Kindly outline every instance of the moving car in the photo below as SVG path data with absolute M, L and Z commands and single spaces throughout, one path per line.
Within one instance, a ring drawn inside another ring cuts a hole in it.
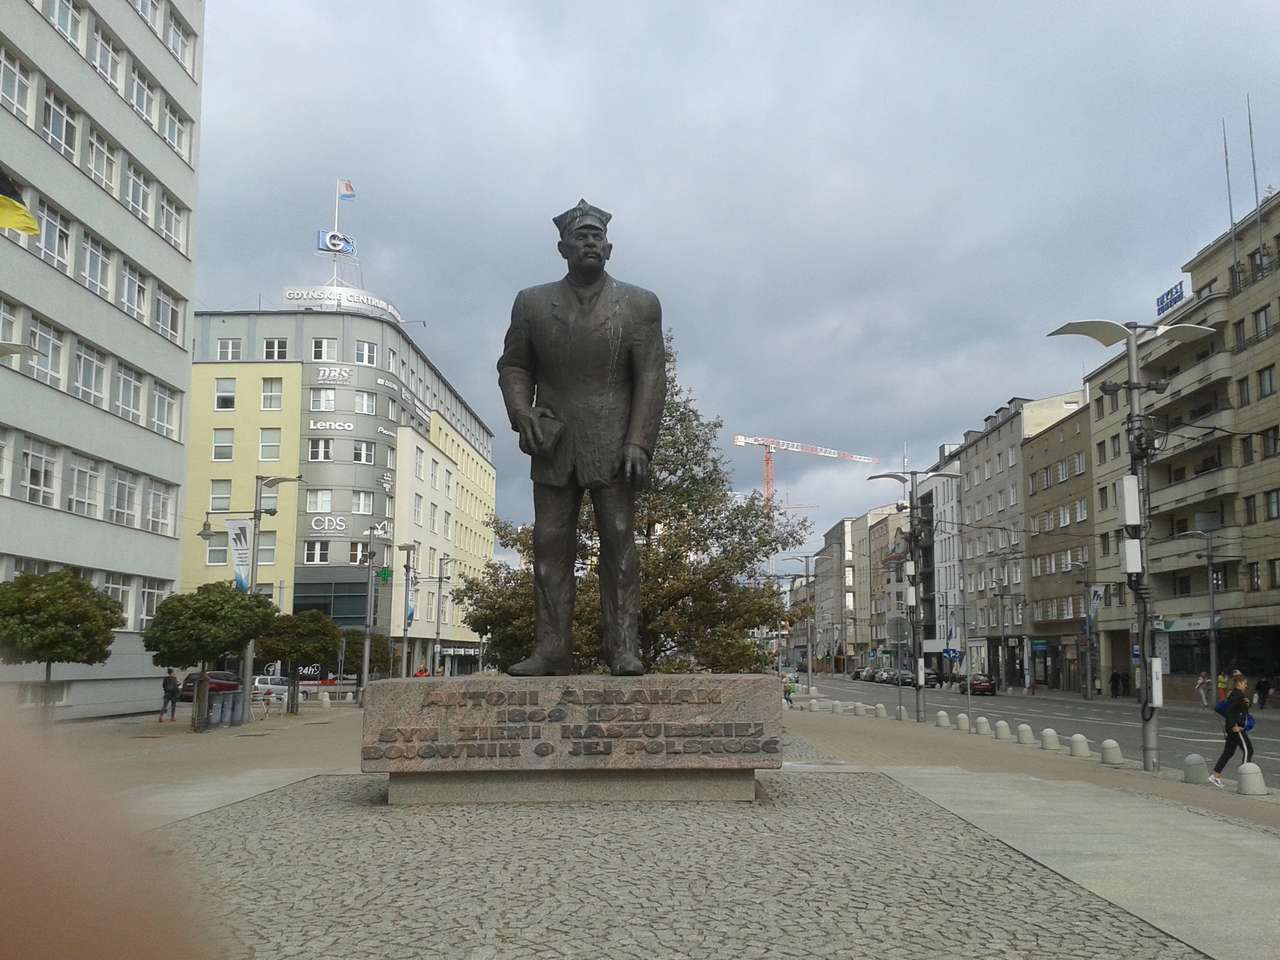
M 968 693 L 971 687 L 974 695 L 986 694 L 994 696 L 996 692 L 994 683 L 986 674 L 973 674 L 972 676 L 961 680 L 959 684 L 959 692 Z
M 209 693 L 224 693 L 238 690 L 240 685 L 240 678 L 234 673 L 227 671 L 208 671 Z M 189 702 L 193 701 L 196 682 L 200 676 L 199 671 L 187 674 L 180 687 L 179 698 L 182 702 Z
M 856 675 L 859 680 L 866 681 L 874 681 L 877 672 L 877 668 L 873 666 L 868 666 L 858 671 Z

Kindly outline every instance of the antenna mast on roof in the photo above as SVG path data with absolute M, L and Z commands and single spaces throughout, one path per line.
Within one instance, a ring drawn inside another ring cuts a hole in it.
M 1260 201 L 1257 174 L 1250 97 L 1246 94 L 1251 160 L 1254 192 L 1255 196 L 1255 211 L 1259 242 L 1258 256 L 1259 260 L 1259 270 L 1261 271 L 1264 260 L 1263 233 Z
M 1229 280 L 1234 295 L 1237 286 L 1236 277 L 1238 266 L 1238 257 L 1230 178 L 1229 160 L 1225 122 L 1225 117 L 1222 117 L 1222 123 L 1224 158 L 1231 242 L 1232 248 L 1232 265 Z

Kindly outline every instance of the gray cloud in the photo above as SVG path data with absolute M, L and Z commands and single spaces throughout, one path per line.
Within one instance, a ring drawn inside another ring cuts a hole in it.
M 681 372 L 708 414 L 724 416 L 727 432 L 779 436 L 894 459 L 905 444 L 917 465 L 1012 395 L 1042 396 L 1071 388 L 1104 357 L 1089 345 L 1044 339 L 1047 329 L 1078 317 L 1149 318 L 1154 296 L 1178 278 L 1178 266 L 1226 226 L 1218 121 L 1226 113 L 1232 140 L 1238 214 L 1249 199 L 1243 93 L 1253 91 L 1262 181 L 1280 179 L 1274 116 L 1280 67 L 1269 44 L 1267 6 L 1235 6 L 1229 33 L 1204 5 L 1166 5 L 1157 19 L 1137 5 L 911 4 L 634 4 L 586 9 L 566 4 L 262 3 L 223 1 L 207 6 L 198 250 L 200 307 L 236 307 L 275 301 L 283 284 L 323 278 L 325 265 L 308 251 L 311 232 L 330 221 L 334 177 L 352 178 L 360 199 L 343 207 L 343 223 L 361 242 L 365 283 L 429 325 L 419 341 L 497 433 L 500 513 L 519 519 L 531 514 L 527 469 L 502 416 L 493 369 L 514 291 L 560 274 L 550 217 L 583 196 L 613 211 L 614 273 L 658 292 L 681 355 Z M 850 465 L 779 453 L 779 485 L 798 501 L 818 503 L 817 528 L 895 496 Z M 738 487 L 759 485 L 759 450 L 733 450 Z

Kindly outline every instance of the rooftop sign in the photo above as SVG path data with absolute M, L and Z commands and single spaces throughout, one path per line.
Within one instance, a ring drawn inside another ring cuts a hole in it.
M 1185 280 L 1178 283 L 1163 293 L 1156 299 L 1157 316 L 1161 316 L 1181 303 L 1185 296 L 1184 289 Z
M 403 322 L 398 309 L 392 304 L 366 291 L 351 287 L 333 286 L 312 287 L 285 287 L 283 298 L 286 304 L 299 306 L 303 308 L 336 312 L 355 312 L 393 320 L 398 323 Z

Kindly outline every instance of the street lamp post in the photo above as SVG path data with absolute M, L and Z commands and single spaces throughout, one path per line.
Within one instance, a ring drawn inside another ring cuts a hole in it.
M 1052 331 L 1048 336 L 1069 335 L 1087 336 L 1107 348 L 1123 341 L 1126 345 L 1127 381 L 1114 387 L 1126 389 L 1129 401 L 1126 427 L 1134 491 L 1144 487 L 1144 466 L 1154 447 L 1142 414 L 1142 391 L 1157 385 L 1141 382 L 1138 349 L 1142 337 L 1149 344 L 1163 338 L 1188 344 L 1216 334 L 1215 329 L 1192 324 L 1151 325 L 1135 322 L 1119 323 L 1101 318 L 1068 323 Z M 1159 772 L 1158 722 L 1152 671 L 1153 643 L 1150 621 L 1150 589 L 1145 578 L 1146 532 L 1150 517 L 1141 496 L 1130 505 L 1127 497 L 1122 499 L 1127 539 L 1136 540 L 1136 551 L 1122 546 L 1122 568 L 1137 602 L 1143 696 L 1141 707 L 1143 766 L 1147 772 Z
M 961 474 L 943 471 L 934 472 L 911 470 L 907 471 L 873 474 L 867 479 L 891 479 L 902 484 L 910 484 L 910 498 L 908 502 L 908 523 L 911 560 L 908 588 L 908 609 L 911 615 L 912 653 L 913 661 L 912 670 L 915 679 L 916 721 L 924 723 L 926 710 L 923 669 L 923 641 L 920 602 L 922 592 L 919 588 L 922 551 L 922 532 L 919 528 L 918 511 L 918 479 L 944 478 L 959 479 Z
M 1084 574 L 1083 585 L 1083 603 L 1082 612 L 1085 628 L 1085 670 L 1083 699 L 1089 700 L 1093 699 L 1093 616 L 1091 610 L 1091 591 L 1092 583 L 1089 578 L 1087 561 L 1071 560 L 1068 565 L 1068 570 L 1080 569 Z
M 440 665 L 441 628 L 443 597 L 443 583 L 452 579 L 445 576 L 445 567 L 456 559 L 446 553 L 441 555 L 438 561 L 436 601 L 435 620 L 435 633 L 432 656 L 432 676 L 436 675 Z
M 409 644 L 409 624 L 411 589 L 413 585 L 413 562 L 416 548 L 413 543 L 397 545 L 397 549 L 405 553 L 404 564 L 404 571 L 405 575 L 402 629 L 402 642 L 406 650 Z M 413 646 L 410 666 L 418 664 L 420 655 L 420 646 L 415 639 Z
M 276 516 L 277 508 L 262 508 L 262 488 L 274 488 L 283 483 L 301 483 L 302 475 L 292 477 L 257 475 L 255 479 L 254 507 L 252 511 L 226 511 L 225 513 L 249 514 L 254 524 L 250 550 L 248 594 L 252 596 L 256 591 L 258 571 L 258 553 L 261 523 L 263 515 Z M 241 659 L 241 700 L 233 723 L 240 724 L 249 722 L 253 719 L 249 704 L 252 692 L 255 639 L 251 638 L 246 642 Z M 213 512 L 206 512 L 204 523 L 198 535 L 207 542 L 215 535 L 208 520 Z
M 1189 530 L 1175 535 L 1178 536 L 1198 536 L 1205 540 L 1205 553 L 1201 555 L 1206 559 L 1208 578 L 1208 594 L 1210 611 L 1209 622 L 1209 674 L 1214 687 L 1216 697 L 1218 668 L 1217 663 L 1218 656 L 1216 626 L 1216 572 L 1214 568 L 1214 531 Z
M 806 670 L 807 676 L 806 695 L 811 695 L 813 691 L 813 633 L 816 608 L 807 619 L 807 627 Z M 806 591 L 816 599 L 816 595 L 810 575 L 810 556 L 806 554 L 802 557 L 789 556 L 781 559 L 804 562 Z

